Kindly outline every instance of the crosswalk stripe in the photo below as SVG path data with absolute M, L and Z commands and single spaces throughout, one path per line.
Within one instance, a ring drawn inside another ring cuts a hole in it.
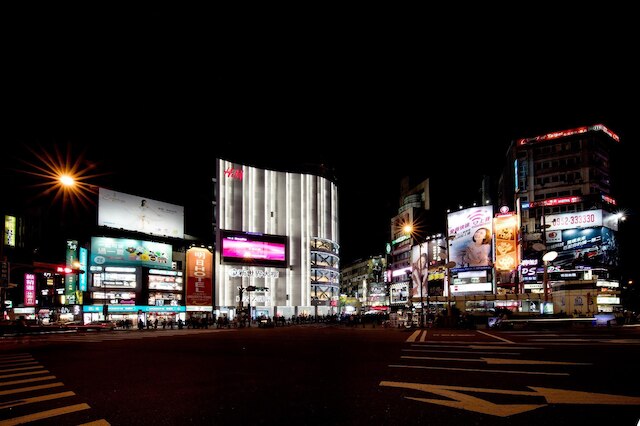
M 34 386 L 22 388 L 12 389 L 10 390 L 0 391 L 0 396 L 13 394 L 33 391 L 34 390 L 40 390 L 49 388 L 54 387 L 64 386 L 64 384 L 60 382 L 56 382 L 54 383 L 50 383 L 50 384 Z
M 38 397 L 24 398 L 17 400 L 12 401 L 8 401 L 4 403 L 0 403 L 0 408 L 12 408 L 23 405 L 50 400 L 67 397 L 76 395 L 71 391 L 67 391 L 63 392 L 52 394 L 43 395 Z
M 52 417 L 71 413 L 92 408 L 87 404 L 83 403 L 65 407 L 44 411 L 10 419 L 5 420 L 0 422 L 0 426 L 12 426 L 30 422 L 32 422 Z
M 26 379 L 22 380 L 18 380 L 0 383 L 3 386 L 21 384 L 26 383 L 30 383 L 38 381 L 51 380 L 57 378 L 54 376 L 42 376 L 42 377 Z
M 23 372 L 13 374 L 1 375 L 0 374 L 0 379 L 5 379 L 30 375 L 34 375 L 38 374 L 49 373 L 49 371 L 48 370 L 40 369 L 42 370 Z M 2 385 L 1 381 L 0 385 Z

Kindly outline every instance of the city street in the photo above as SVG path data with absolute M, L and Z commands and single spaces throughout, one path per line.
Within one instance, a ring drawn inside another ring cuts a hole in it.
M 234 424 L 363 425 L 585 425 L 636 425 L 640 417 L 640 389 L 635 378 L 640 351 L 640 327 L 608 327 L 543 330 L 496 331 L 492 329 L 460 330 L 436 329 L 414 330 L 310 324 L 275 328 L 152 330 L 110 331 L 5 337 L 0 342 L 0 426 L 28 423 L 43 425 L 78 425 L 86 423 L 120 425 Z

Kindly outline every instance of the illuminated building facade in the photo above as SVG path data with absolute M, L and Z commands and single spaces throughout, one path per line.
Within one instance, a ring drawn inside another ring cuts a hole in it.
M 620 142 L 619 136 L 601 124 L 597 124 L 514 141 L 507 156 L 508 161 L 503 172 L 500 188 L 501 203 L 513 206 L 519 212 L 522 254 L 519 273 L 510 277 L 518 293 L 549 293 L 551 305 L 546 313 L 561 312 L 583 314 L 614 311 L 620 306 L 617 233 L 620 217 L 615 197 L 612 174 L 615 151 Z M 544 283 L 542 255 L 550 251 L 558 252 L 557 258 L 549 264 L 548 281 Z
M 216 241 L 214 264 L 214 306 L 217 315 L 236 316 L 240 310 L 248 309 L 254 319 L 262 315 L 271 317 L 284 316 L 324 315 L 337 313 L 339 294 L 339 263 L 338 192 L 336 184 L 329 179 L 318 175 L 269 170 L 218 159 L 214 181 L 214 226 Z

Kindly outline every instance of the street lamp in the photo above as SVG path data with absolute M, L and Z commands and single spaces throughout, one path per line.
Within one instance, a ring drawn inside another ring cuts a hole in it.
M 241 284 L 238 288 L 239 294 L 239 300 L 238 311 L 237 315 L 239 316 L 239 320 L 240 322 L 243 320 L 242 315 L 244 311 L 243 310 L 243 293 L 245 289 L 242 285 L 242 282 Z

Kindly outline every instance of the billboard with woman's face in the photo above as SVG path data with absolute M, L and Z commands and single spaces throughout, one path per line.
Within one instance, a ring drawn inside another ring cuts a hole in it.
M 489 268 L 493 266 L 493 206 L 483 206 L 479 207 L 475 207 L 448 214 L 447 219 L 449 246 L 449 258 L 456 263 L 456 268 L 480 267 Z

